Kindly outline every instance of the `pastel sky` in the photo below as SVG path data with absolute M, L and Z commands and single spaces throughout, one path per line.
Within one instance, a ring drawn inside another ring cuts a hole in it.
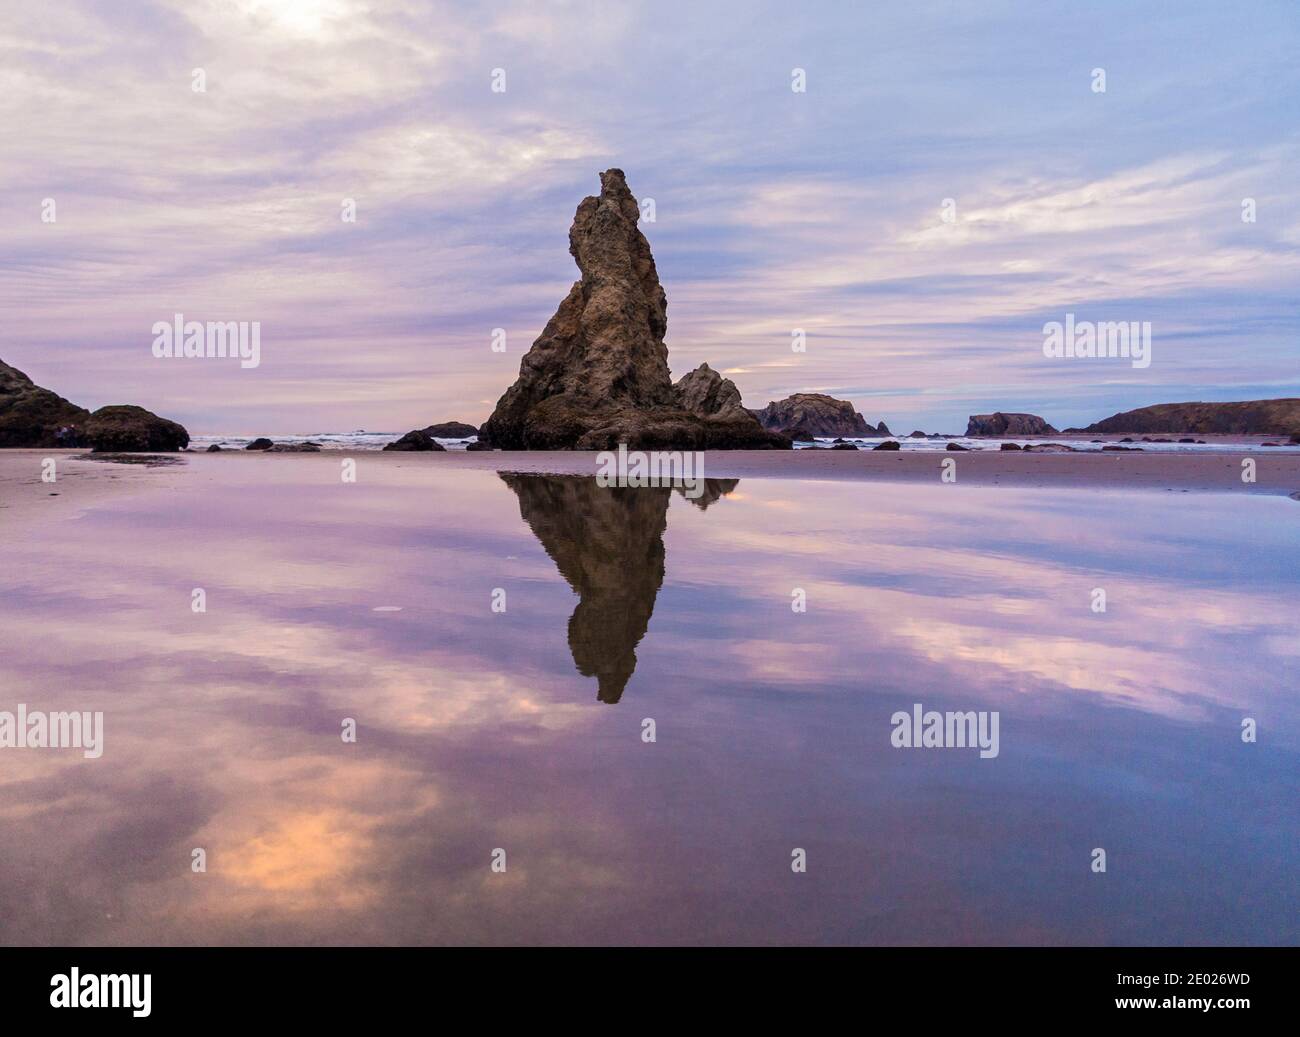
M 439 420 L 483 421 L 577 274 L 566 245 L 574 208 L 608 166 L 624 168 L 634 194 L 655 200 L 655 222 L 643 222 L 669 299 L 668 348 L 675 378 L 705 361 L 734 378 L 750 407 L 799 391 L 831 392 L 898 431 L 961 431 L 970 412 L 1027 409 L 1063 428 L 1154 402 L 1300 396 L 1300 11 L 1294 2 L 874 3 L 554 2 L 447 4 L 408 0 L 49 0 L 0 8 L 0 357 L 82 406 L 137 402 L 205 434 L 403 431 Z M 262 365 L 253 371 L 224 360 L 158 360 L 151 354 L 152 325 L 181 311 L 188 319 L 262 322 Z M 1043 325 L 1070 312 L 1080 320 L 1152 322 L 1154 362 L 1142 371 L 1123 361 L 1044 358 Z M 791 329 L 807 331 L 807 353 L 791 352 Z M 490 350 L 494 327 L 507 329 L 507 353 Z M 806 93 L 791 90 L 793 68 L 806 70 Z M 340 219 L 345 198 L 356 199 L 356 223 Z M 505 92 L 492 92 L 493 69 L 505 69 Z M 42 221 L 44 199 L 56 201 L 56 222 Z M 1095 93 L 1093 69 L 1105 69 L 1106 92 Z M 1254 199 L 1257 220 L 1242 222 L 1245 198 Z

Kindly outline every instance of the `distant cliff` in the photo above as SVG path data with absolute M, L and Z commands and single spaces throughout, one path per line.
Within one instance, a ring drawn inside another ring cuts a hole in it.
M 751 411 L 765 429 L 784 434 L 801 431 L 817 437 L 859 437 L 890 434 L 882 421 L 878 429 L 870 426 L 860 413 L 855 411 L 851 402 L 818 393 L 798 393 L 779 401 L 770 402 L 765 408 Z
M 1088 426 L 1081 431 L 1100 433 L 1179 433 L 1257 435 L 1300 434 L 1300 398 L 1284 398 L 1282 399 L 1218 403 L 1194 402 L 1162 404 L 1119 413 Z
M 995 412 L 991 414 L 971 415 L 968 420 L 966 436 L 1036 436 L 1057 434 L 1057 430 L 1042 418 L 1032 414 Z

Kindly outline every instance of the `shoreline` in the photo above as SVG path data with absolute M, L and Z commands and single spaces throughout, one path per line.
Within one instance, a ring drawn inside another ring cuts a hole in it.
M 941 485 L 942 461 L 956 459 L 957 485 L 1002 486 L 1029 488 L 1105 488 L 1148 491 L 1245 492 L 1285 496 L 1300 492 L 1300 452 L 1275 454 L 1079 453 L 1068 454 L 989 451 L 948 452 L 918 451 L 732 451 L 705 453 L 702 471 L 706 478 L 770 478 L 821 481 L 898 482 Z M 395 464 L 436 464 L 445 467 L 541 474 L 597 474 L 597 452 L 540 451 L 534 452 L 450 452 L 442 453 L 381 455 Z M 1256 460 L 1256 482 L 1241 482 L 1243 456 Z M 282 455 L 321 458 L 322 454 L 309 455 Z
M 1266 454 L 1289 451 L 1300 452 L 1300 443 L 1290 443 L 1288 433 L 1246 435 L 1207 433 L 1194 436 L 1150 435 L 1129 433 L 1091 434 L 1057 434 L 1038 436 L 970 436 L 958 434 L 935 434 L 918 437 L 907 435 L 819 436 L 812 442 L 796 442 L 792 450 L 827 449 L 839 443 L 849 443 L 868 451 L 883 442 L 895 441 L 904 452 L 944 452 L 950 442 L 960 444 L 973 452 L 979 450 L 997 452 L 1004 443 L 1022 446 L 1059 444 L 1071 447 L 1074 452 L 1101 453 L 1106 446 L 1125 446 L 1134 452 L 1169 453 L 1230 453 L 1244 450 Z M 212 445 L 220 446 L 222 452 L 240 452 L 256 438 L 265 438 L 277 445 L 315 444 L 323 452 L 347 450 L 376 453 L 403 436 L 399 433 L 357 432 L 353 433 L 295 434 L 270 435 L 263 437 L 198 434 L 192 437 L 187 453 L 204 453 Z M 435 437 L 438 443 L 451 452 L 463 450 L 474 436 L 461 439 Z M 716 453 L 754 452 L 727 450 Z M 512 451 L 518 453 L 530 453 L 539 451 Z
M 803 451 L 707 451 L 701 471 L 705 478 L 788 479 L 814 481 L 856 481 L 940 485 L 943 462 L 955 460 L 956 486 L 1040 489 L 1102 489 L 1143 492 L 1246 493 L 1300 498 L 1300 451 L 1236 452 L 1029 453 L 1013 451 Z M 353 457 L 362 473 L 369 467 L 512 472 L 524 474 L 596 475 L 597 452 L 546 451 L 524 452 L 491 451 L 399 452 L 329 450 L 316 453 L 277 453 L 238 451 L 160 455 L 174 462 L 163 467 L 88 458 L 84 450 L 0 449 L 0 525 L 11 526 L 14 519 L 44 512 L 52 517 L 68 517 L 70 505 L 83 510 L 110 500 L 123 490 L 181 488 L 189 472 L 213 471 L 212 465 L 294 465 L 336 469 L 342 458 Z M 41 481 L 42 462 L 53 457 L 59 466 L 56 484 Z M 1242 460 L 1254 459 L 1256 482 L 1242 482 Z

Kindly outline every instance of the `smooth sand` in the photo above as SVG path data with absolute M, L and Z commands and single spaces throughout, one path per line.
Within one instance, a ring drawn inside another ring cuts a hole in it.
M 709 478 L 799 478 L 815 480 L 939 483 L 944 459 L 956 460 L 957 485 L 1113 489 L 1161 492 L 1235 492 L 1290 496 L 1300 494 L 1300 450 L 1281 450 L 1234 453 L 1035 453 L 987 451 L 954 452 L 800 451 L 736 451 L 708 453 L 703 472 Z M 73 515 L 123 493 L 148 488 L 178 490 L 194 475 L 226 465 L 308 465 L 337 468 L 343 458 L 353 457 L 360 466 L 421 466 L 559 474 L 596 474 L 598 456 L 592 452 L 486 452 L 388 453 L 371 451 L 271 454 L 242 451 L 169 455 L 184 463 L 158 467 L 85 459 L 84 451 L 0 450 L 0 528 L 15 529 L 20 519 Z M 41 481 L 42 465 L 47 457 L 56 460 L 58 477 L 54 485 Z M 1256 461 L 1256 482 L 1242 482 L 1242 460 L 1248 456 Z
M 731 451 L 706 454 L 703 474 L 713 478 L 788 478 L 939 483 L 944 459 L 954 459 L 957 485 L 1040 487 L 1100 487 L 1155 491 L 1246 492 L 1287 495 L 1300 490 L 1300 451 L 1224 453 L 1036 453 L 989 451 L 943 452 L 802 450 L 798 451 Z M 513 471 L 594 474 L 597 469 L 596 454 L 565 452 L 448 452 L 444 454 L 406 454 L 404 463 L 429 463 Z M 1247 456 L 1256 459 L 1256 483 L 1242 483 L 1242 459 Z M 404 455 L 382 455 L 396 460 Z
M 134 490 L 166 485 L 179 487 L 190 466 L 183 463 L 161 467 L 80 460 L 85 451 L 72 452 L 44 449 L 0 449 L 0 531 L 13 530 L 22 522 L 47 516 L 67 517 L 95 507 Z M 42 479 L 45 459 L 55 460 L 55 481 L 49 484 Z M 189 455 L 171 455 L 177 459 L 189 460 Z

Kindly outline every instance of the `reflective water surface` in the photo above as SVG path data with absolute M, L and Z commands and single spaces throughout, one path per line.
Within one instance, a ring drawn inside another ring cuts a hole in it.
M 1261 943 L 1297 941 L 1300 751 L 1297 695 L 1300 505 L 1283 498 L 768 480 L 712 481 L 697 501 L 671 489 L 604 489 L 592 480 L 363 463 L 357 485 L 339 484 L 337 462 L 307 457 L 233 464 L 200 457 L 173 487 L 122 498 L 86 515 L 6 533 L 0 555 L 0 708 L 103 710 L 107 735 L 100 760 L 71 751 L 0 749 L 0 940 L 7 943 Z M 892 748 L 890 716 L 917 702 L 927 709 L 999 711 L 1000 751 Z M 1094 848 L 1107 851 L 1106 874 L 1091 872 Z M 207 873 L 191 871 L 193 849 L 207 851 Z M 791 871 L 793 849 L 806 850 L 807 873 Z M 1256 721 L 1258 741 L 1242 742 L 1243 718 Z M 191 611 L 193 589 L 206 591 L 207 612 Z M 355 745 L 339 736 L 347 717 L 357 722 Z

